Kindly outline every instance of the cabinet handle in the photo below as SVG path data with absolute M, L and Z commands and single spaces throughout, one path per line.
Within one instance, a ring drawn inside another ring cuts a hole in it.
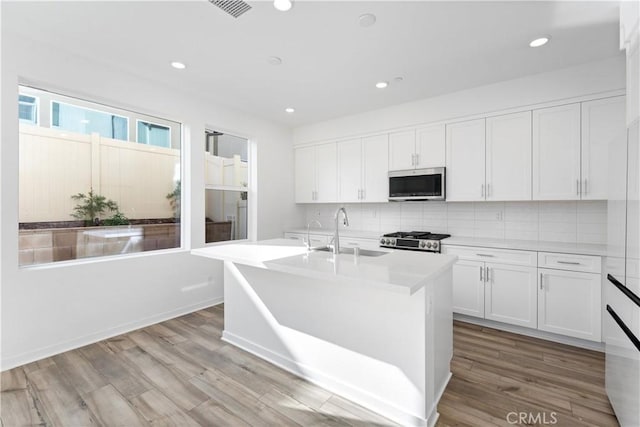
M 417 167 L 420 163 L 420 159 L 419 161 L 420 158 L 419 155 L 420 157 L 419 153 L 416 153 L 415 156 L 416 161 L 415 159 L 415 161 Z
M 486 196 L 487 198 L 490 197 L 491 189 L 491 187 L 489 183 L 487 183 L 486 186 Z
M 411 165 L 414 166 L 415 166 L 415 154 L 411 154 Z
M 490 277 L 490 271 L 489 267 L 484 267 L 486 268 L 486 272 L 485 276 L 487 283 L 490 283 L 491 282 Z
M 485 187 L 483 183 L 481 186 L 481 197 L 483 197 L 484 199 L 485 195 Z
M 491 254 L 487 254 L 477 253 L 476 256 L 485 257 L 493 257 L 495 256 Z
M 587 179 L 584 180 L 584 186 L 583 193 L 585 196 L 588 192 L 587 187 Z
M 543 288 L 543 273 L 540 273 L 540 277 L 539 282 L 540 290 L 544 289 Z
M 575 262 L 563 261 L 559 261 L 561 260 L 557 261 L 558 264 L 577 265 L 583 265 L 579 262 Z
M 576 195 L 580 195 L 580 181 L 578 178 L 576 181 Z
M 362 190 L 362 200 L 365 200 L 366 198 L 366 192 L 363 188 Z
M 358 195 L 357 197 L 359 201 L 361 198 L 361 191 L 362 190 L 358 189 Z
M 484 282 L 484 278 L 483 274 L 484 268 L 483 266 L 480 266 L 480 281 L 483 282 Z

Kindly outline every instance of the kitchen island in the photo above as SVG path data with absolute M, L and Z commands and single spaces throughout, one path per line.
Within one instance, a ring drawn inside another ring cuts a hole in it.
M 392 251 L 374 256 L 343 254 L 335 255 L 329 251 L 308 251 L 305 246 L 287 239 L 274 239 L 252 243 L 247 242 L 213 246 L 191 251 L 196 255 L 224 261 L 224 295 L 225 309 L 224 340 L 403 425 L 432 427 L 438 418 L 437 403 L 450 377 L 450 362 L 452 355 L 452 267 L 456 256 L 405 251 Z

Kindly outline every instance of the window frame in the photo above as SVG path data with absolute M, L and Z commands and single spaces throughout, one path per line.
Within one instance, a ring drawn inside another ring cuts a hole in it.
M 40 126 L 40 97 L 31 94 L 25 93 L 18 91 L 18 104 L 20 104 L 19 96 L 27 96 L 35 99 L 35 106 L 36 110 L 35 115 L 35 122 L 27 121 L 23 119 L 21 119 L 18 114 L 19 123 Z
M 122 118 L 126 120 L 126 139 L 122 140 L 112 137 L 108 137 L 108 138 L 121 141 L 130 142 L 130 132 L 129 128 L 130 122 L 129 117 L 121 116 L 117 114 L 104 111 L 93 108 L 81 106 L 66 102 L 57 100 L 51 99 L 50 104 L 50 123 L 49 127 L 52 129 L 56 129 L 62 131 L 70 131 L 62 128 L 53 124 L 53 105 L 54 103 L 67 105 L 73 107 L 96 112 L 117 117 Z M 94 104 L 98 102 L 89 101 L 82 99 L 82 101 Z M 61 95 L 56 93 L 52 92 L 49 92 L 53 95 Z M 63 95 L 61 96 L 72 97 L 74 96 Z M 116 107 L 107 106 L 111 108 L 118 109 Z M 134 114 L 136 112 L 130 111 Z M 48 92 L 48 91 L 41 89 L 42 90 Z M 128 111 L 128 110 L 122 109 Z
M 135 142 L 145 145 L 151 146 L 155 146 L 148 142 L 144 143 L 139 141 L 138 125 L 140 122 L 149 124 L 168 129 L 169 131 L 169 147 L 158 147 L 161 148 L 172 148 L 172 134 L 173 130 L 171 126 L 140 119 L 136 118 L 136 122 L 135 131 L 136 135 Z

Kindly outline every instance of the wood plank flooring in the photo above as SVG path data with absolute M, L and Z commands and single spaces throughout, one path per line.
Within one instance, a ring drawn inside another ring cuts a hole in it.
M 1 377 L 0 418 L 3 427 L 32 426 L 82 427 L 87 426 L 333 426 L 390 426 L 395 424 L 382 417 L 221 341 L 224 308 L 219 305 L 4 372 Z M 440 418 L 438 426 L 535 425 L 556 419 L 559 426 L 618 426 L 604 391 L 604 359 L 602 354 L 458 322 L 454 323 L 454 342 L 453 377 L 439 405 Z M 520 413 L 534 418 L 523 419 Z

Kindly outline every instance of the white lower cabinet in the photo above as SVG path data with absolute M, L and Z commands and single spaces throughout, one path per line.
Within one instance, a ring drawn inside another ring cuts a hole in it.
M 537 324 L 537 267 L 531 267 L 487 263 L 485 270 L 485 318 L 496 321 L 527 327 L 535 328 Z
M 453 267 L 453 311 L 457 313 L 478 317 L 484 317 L 485 310 L 484 297 L 484 263 L 482 262 L 460 259 Z
M 536 328 L 537 323 L 537 297 L 536 293 L 537 283 L 535 252 L 519 251 L 489 250 L 484 248 L 462 247 L 444 247 L 444 253 L 456 255 L 460 257 L 453 269 L 453 312 L 521 326 Z
M 593 341 L 601 341 L 601 275 L 599 274 L 539 268 L 538 308 L 538 329 L 541 330 Z

